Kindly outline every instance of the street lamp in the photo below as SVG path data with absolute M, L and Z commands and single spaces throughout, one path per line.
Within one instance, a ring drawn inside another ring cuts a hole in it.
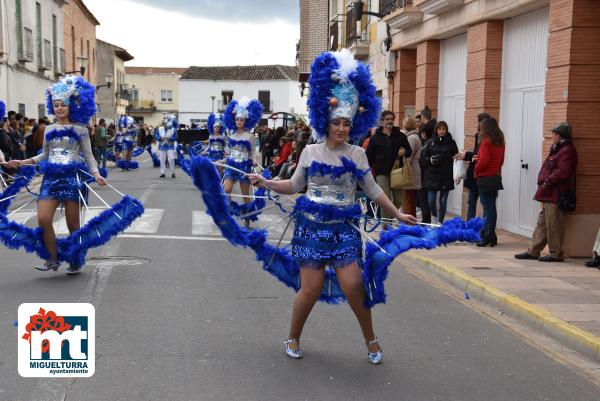
M 62 75 L 74 74 L 79 72 L 81 76 L 84 76 L 89 63 L 89 59 L 86 57 L 82 56 L 77 58 L 80 62 L 80 66 L 79 70 L 72 71 L 66 72 Z
M 212 113 L 214 113 L 214 103 L 216 96 L 210 96 L 212 101 Z
M 105 74 L 105 84 L 100 85 L 96 86 L 96 90 L 97 89 L 104 87 L 108 87 L 106 88 L 110 89 L 112 85 L 113 76 L 111 74 L 107 74 L 106 76 Z

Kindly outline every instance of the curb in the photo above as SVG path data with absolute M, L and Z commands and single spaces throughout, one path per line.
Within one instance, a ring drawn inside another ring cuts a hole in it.
M 469 296 L 480 300 L 492 306 L 500 309 L 508 315 L 521 321 L 533 328 L 540 331 L 567 346 L 591 358 L 596 362 L 600 362 L 600 338 L 562 319 L 549 311 L 529 303 L 516 296 L 508 294 L 449 265 L 418 255 L 408 253 L 403 256 L 414 264 L 424 268 L 463 292 L 468 292 Z

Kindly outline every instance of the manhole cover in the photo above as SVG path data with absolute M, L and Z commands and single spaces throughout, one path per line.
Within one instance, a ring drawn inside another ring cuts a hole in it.
M 87 260 L 86 263 L 87 265 L 100 266 L 134 266 L 146 264 L 152 262 L 149 259 L 129 256 L 114 256 L 112 257 L 93 257 Z

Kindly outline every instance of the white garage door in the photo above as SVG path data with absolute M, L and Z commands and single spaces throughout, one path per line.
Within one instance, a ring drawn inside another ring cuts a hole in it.
M 499 226 L 517 234 L 531 236 L 534 229 L 540 204 L 532 200 L 537 187 L 537 177 L 542 161 L 543 125 L 548 33 L 548 7 L 506 21 L 504 27 L 504 39 L 501 108 L 500 125 L 505 135 L 507 145 L 503 176 L 505 190 L 501 191 L 499 201 Z
M 459 150 L 464 147 L 464 128 L 465 106 L 466 80 L 467 52 L 467 35 L 463 34 L 452 38 L 441 41 L 440 56 L 439 89 L 438 120 L 443 120 L 448 124 L 449 130 L 458 146 Z M 461 215 L 463 186 L 461 182 L 450 194 L 448 201 L 448 212 L 459 215 Z

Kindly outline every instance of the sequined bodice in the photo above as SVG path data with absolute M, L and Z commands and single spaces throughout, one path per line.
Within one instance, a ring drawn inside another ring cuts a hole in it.
M 238 141 L 234 140 L 230 140 L 228 144 L 229 148 L 229 159 L 237 163 L 241 163 L 251 159 L 251 153 L 250 155 L 251 146 L 250 142 L 243 140 Z
M 322 175 L 318 174 L 314 175 L 309 174 L 307 190 L 306 196 L 312 201 L 317 203 L 326 204 L 337 206 L 347 206 L 353 204 L 355 200 L 355 196 L 357 180 L 355 176 L 350 172 L 346 172 L 339 177 L 335 177 L 331 175 Z
M 224 151 L 224 140 L 220 137 L 213 137 L 215 138 L 210 138 L 209 143 L 209 149 L 214 152 L 220 152 Z
M 81 151 L 79 140 L 75 138 L 67 136 L 65 136 L 58 138 L 54 138 L 48 141 L 49 143 L 49 150 L 48 161 L 49 163 L 65 165 L 75 162 L 81 162 L 82 160 L 80 155 Z

